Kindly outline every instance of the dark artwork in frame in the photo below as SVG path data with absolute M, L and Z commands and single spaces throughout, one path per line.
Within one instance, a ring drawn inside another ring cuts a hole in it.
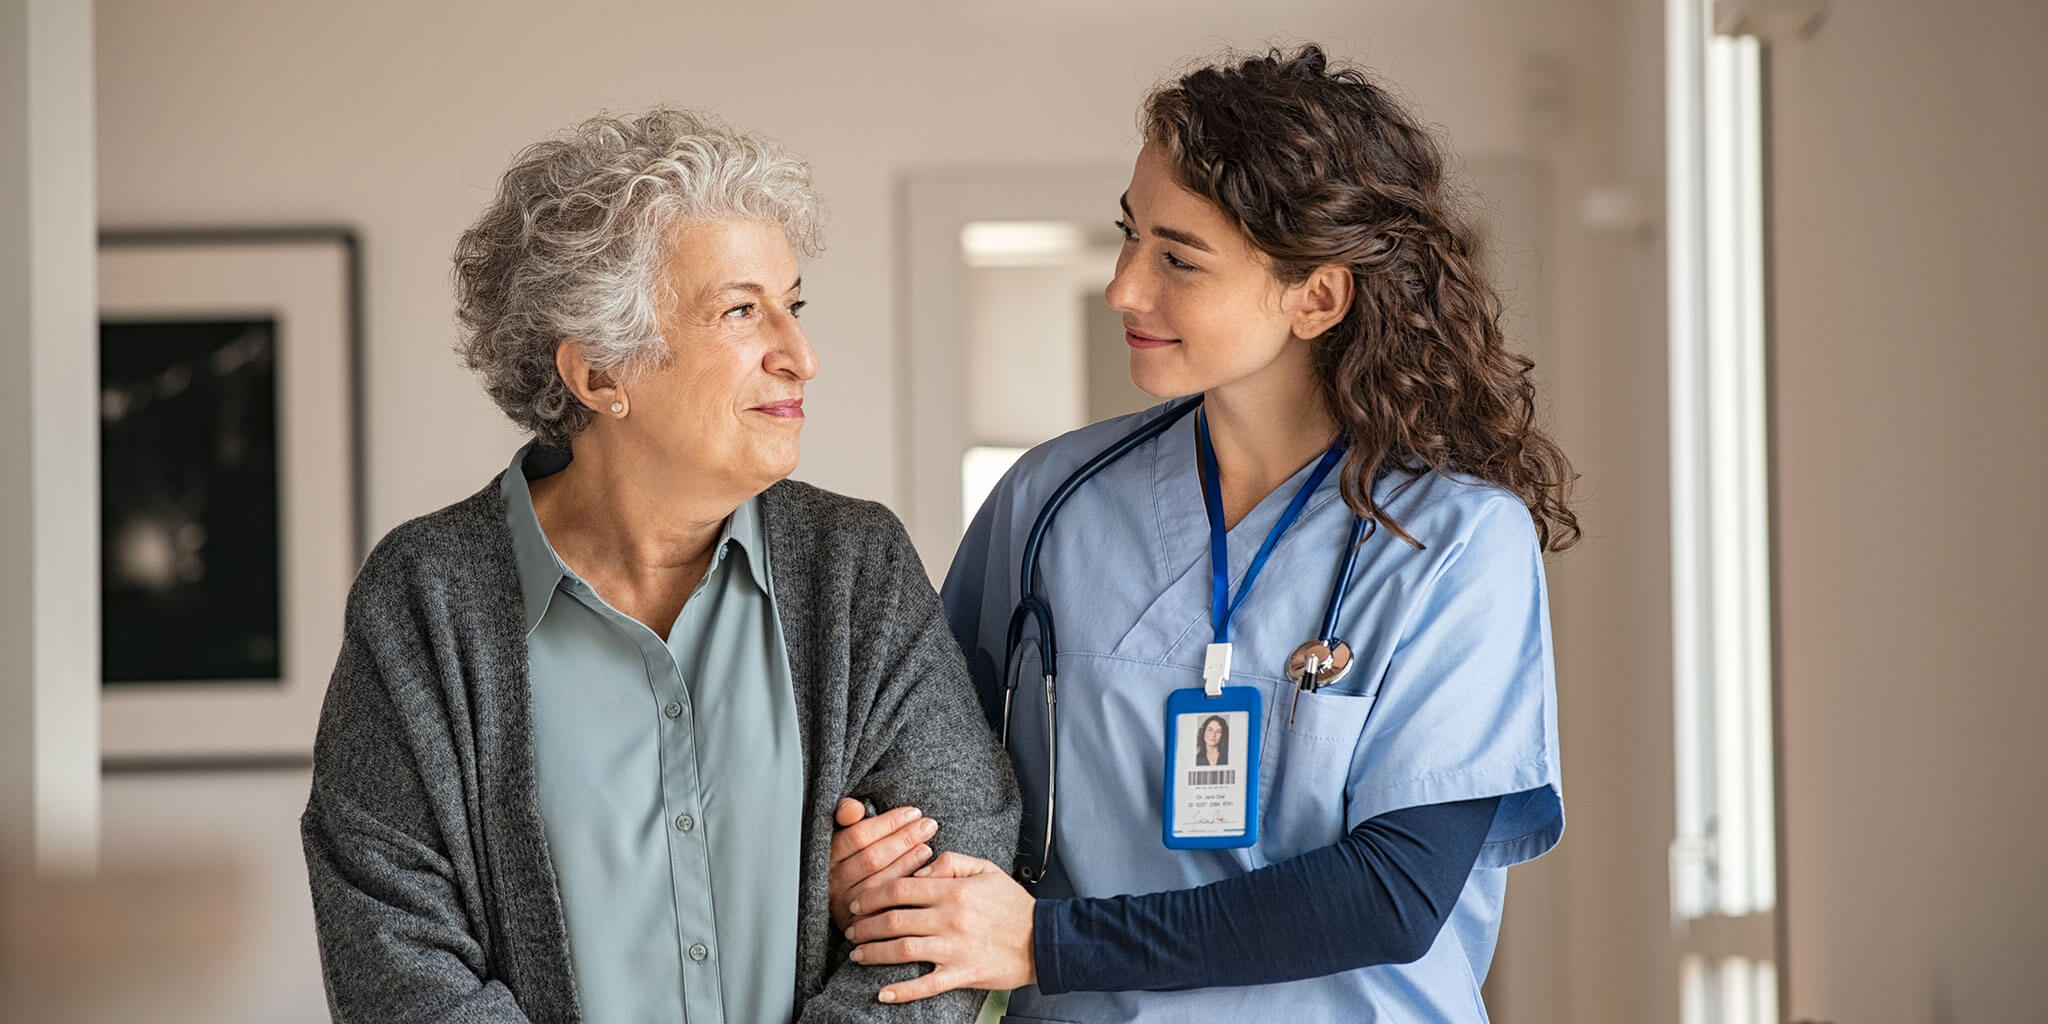
M 278 686 L 283 673 L 280 597 L 280 519 L 276 319 L 269 318 L 104 321 L 100 337 L 101 412 L 102 662 L 104 684 L 204 682 Z
M 154 229 L 102 232 L 99 251 L 101 559 L 101 759 L 104 772 L 292 768 L 308 766 L 319 714 L 341 639 L 346 593 L 364 551 L 361 439 L 361 251 L 353 231 L 341 226 L 310 225 L 249 229 Z

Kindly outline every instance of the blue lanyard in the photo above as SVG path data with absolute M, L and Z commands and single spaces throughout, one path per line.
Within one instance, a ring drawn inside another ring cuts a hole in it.
M 1205 504 L 1209 523 L 1212 570 L 1212 624 L 1216 645 L 1229 645 L 1229 623 L 1248 596 L 1280 538 L 1300 516 L 1310 496 L 1334 468 L 1345 447 L 1342 437 L 1333 443 L 1295 495 L 1254 556 L 1234 600 L 1230 597 L 1227 536 L 1220 491 L 1220 476 L 1206 422 L 1206 411 L 1197 413 L 1198 452 L 1205 490 Z

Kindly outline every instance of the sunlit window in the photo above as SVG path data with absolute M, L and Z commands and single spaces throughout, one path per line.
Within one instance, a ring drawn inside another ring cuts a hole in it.
M 1704 954 L 1688 954 L 1682 958 L 1680 967 L 1681 1021 L 1685 1024 L 1703 1024 L 1707 1022 L 1751 1022 L 1765 1024 L 1777 1020 L 1775 968 L 1771 960 L 1737 956 L 1718 957 Z
M 963 456 L 961 466 L 962 495 L 962 524 L 971 522 L 988 495 L 1015 461 L 1029 449 L 1023 447 L 979 445 L 968 448 Z
M 1090 226 L 1075 220 L 969 220 L 959 228 L 959 257 L 964 269 L 963 393 L 959 474 L 960 522 L 964 528 L 1006 471 L 1030 446 L 1091 422 L 1150 406 L 1153 401 L 1129 384 L 1121 321 L 1102 299 L 1121 247 L 1121 236 L 1103 219 Z
M 1677 811 L 1671 855 L 1672 910 L 1680 954 L 1681 1005 L 1685 1024 L 1733 1024 L 1776 1019 L 1775 926 L 1776 903 L 1764 294 L 1761 63 L 1756 39 L 1715 35 L 1708 0 L 1668 0 L 1667 42 L 1674 653 Z

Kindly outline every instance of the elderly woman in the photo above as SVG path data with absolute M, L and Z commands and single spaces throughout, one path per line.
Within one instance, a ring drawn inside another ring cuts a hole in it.
M 853 964 L 827 904 L 834 802 L 848 796 L 926 818 L 898 873 L 945 849 L 1007 861 L 1014 853 L 1018 803 L 1007 765 L 989 736 L 938 603 L 900 524 L 882 507 L 783 480 L 796 466 L 805 387 L 818 363 L 802 329 L 798 253 L 814 251 L 819 209 L 806 166 L 767 142 L 679 110 L 658 109 L 636 118 L 594 120 L 520 154 L 491 205 L 457 245 L 462 353 L 496 403 L 533 439 L 475 496 L 393 530 L 367 559 L 349 598 L 345 638 L 321 720 L 310 801 L 302 825 L 330 1003 L 337 1021 L 799 1021 L 972 1018 L 978 992 L 939 1007 L 881 1005 L 874 992 L 914 970 Z

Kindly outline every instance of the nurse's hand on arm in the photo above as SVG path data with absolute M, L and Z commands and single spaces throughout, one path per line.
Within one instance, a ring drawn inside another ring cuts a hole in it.
M 1036 983 L 1033 936 L 1035 900 L 1004 869 L 984 859 L 948 852 L 910 876 L 874 885 L 850 903 L 857 918 L 846 934 L 857 945 L 851 956 L 860 963 L 933 963 L 934 969 L 914 979 L 883 987 L 876 998 L 891 1003 L 917 1000 L 958 988 L 1005 990 Z
M 1379 964 L 1408 963 L 1427 954 L 1465 886 L 1501 800 L 1486 798 L 1402 808 L 1365 820 L 1335 844 L 1200 887 L 1139 895 L 1037 901 L 992 863 L 947 853 L 909 878 L 871 886 L 853 903 L 856 921 L 846 932 L 860 963 L 932 962 L 934 971 L 883 989 L 884 1002 L 917 999 L 956 987 L 1005 988 L 1034 983 L 1048 994 L 1072 991 L 1174 990 L 1290 981 Z
M 834 926 L 844 932 L 854 919 L 848 905 L 874 886 L 909 875 L 929 862 L 933 851 L 927 843 L 938 831 L 937 821 L 923 817 L 918 807 L 900 807 L 870 816 L 861 801 L 843 797 L 835 810 L 835 823 L 840 826 L 831 843 L 829 876 L 830 910 Z

